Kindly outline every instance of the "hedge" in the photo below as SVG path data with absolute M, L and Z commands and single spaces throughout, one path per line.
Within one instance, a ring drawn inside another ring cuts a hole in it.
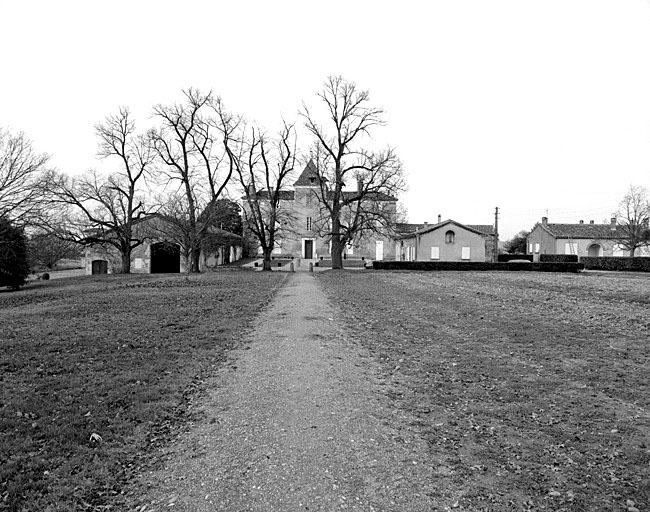
M 540 254 L 540 262 L 549 263 L 577 263 L 579 260 L 578 255 L 574 254 L 568 254 L 570 255 L 562 254 Z
M 460 262 L 438 261 L 374 261 L 372 267 L 376 270 L 413 270 L 436 271 L 523 271 L 550 272 L 569 272 L 576 273 L 584 268 L 583 263 L 542 263 L 520 262 L 515 263 L 491 262 Z
M 513 260 L 527 260 L 531 262 L 533 261 L 533 254 L 498 254 L 498 262 L 507 262 Z
M 592 270 L 626 271 L 643 272 L 650 272 L 650 258 L 646 257 L 581 257 L 580 262 L 584 265 L 585 269 Z
M 540 262 L 549 263 L 577 263 L 579 260 L 577 255 L 551 254 L 540 254 Z M 498 254 L 498 262 L 506 262 L 514 260 L 527 260 L 532 262 L 535 257 L 531 254 Z

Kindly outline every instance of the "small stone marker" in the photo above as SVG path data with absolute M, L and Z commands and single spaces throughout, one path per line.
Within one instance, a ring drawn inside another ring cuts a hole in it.
M 313 272 L 313 264 L 314 263 L 310 262 L 309 267 L 309 272 Z

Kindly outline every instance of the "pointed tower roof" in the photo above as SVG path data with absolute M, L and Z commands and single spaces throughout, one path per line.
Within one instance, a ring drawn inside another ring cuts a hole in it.
M 295 187 L 318 187 L 321 179 L 318 174 L 317 169 L 312 159 L 310 159 L 305 168 L 301 174 L 293 185 Z

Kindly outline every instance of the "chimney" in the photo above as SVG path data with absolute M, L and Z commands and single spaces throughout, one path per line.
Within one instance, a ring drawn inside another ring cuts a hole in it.
M 548 218 L 546 217 L 542 217 L 542 225 L 546 226 L 548 223 Z
M 441 214 L 438 214 L 438 223 L 441 223 Z
M 594 225 L 595 224 L 594 220 L 590 220 L 590 225 Z
M 580 220 L 579 223 L 580 224 L 584 224 L 584 220 Z

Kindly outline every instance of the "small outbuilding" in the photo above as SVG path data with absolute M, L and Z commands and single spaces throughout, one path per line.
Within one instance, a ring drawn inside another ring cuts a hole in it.
M 477 262 L 496 261 L 497 242 L 497 235 L 493 226 L 489 225 L 465 225 L 451 219 L 431 225 L 424 225 L 413 232 L 405 234 L 396 239 L 396 251 L 401 261 L 460 261 Z
M 616 219 L 612 218 L 609 223 L 597 224 L 593 221 L 586 223 L 582 221 L 572 224 L 549 223 L 547 217 L 542 217 L 541 223 L 536 223 L 527 238 L 527 254 L 560 254 L 595 257 L 608 256 L 623 256 L 624 252 L 617 242 L 621 236 L 618 230 Z

